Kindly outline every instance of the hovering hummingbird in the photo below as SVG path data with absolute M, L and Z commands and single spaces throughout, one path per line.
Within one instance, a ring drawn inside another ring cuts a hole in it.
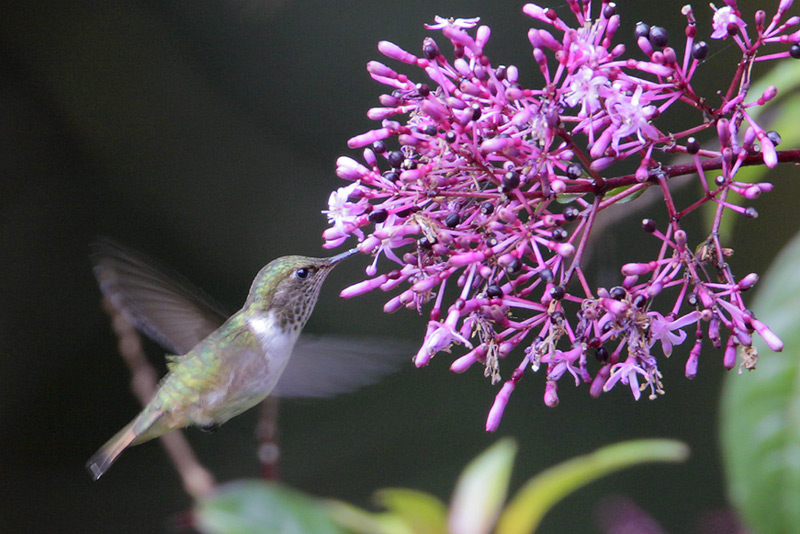
M 301 339 L 295 349 L 301 331 L 313 310 L 325 278 L 340 261 L 356 253 L 357 248 L 329 258 L 290 256 L 278 258 L 262 268 L 255 278 L 243 307 L 229 318 L 205 296 L 180 277 L 167 275 L 150 260 L 111 241 L 101 241 L 93 246 L 94 271 L 102 291 L 123 314 L 148 335 L 176 355 L 168 357 L 168 373 L 161 381 L 154 396 L 139 414 L 95 453 L 85 465 L 95 481 L 106 471 L 126 448 L 149 440 L 175 429 L 193 425 L 203 428 L 214 428 L 259 403 L 272 393 L 285 397 L 323 397 L 354 390 L 387 374 L 396 367 L 396 358 L 376 358 L 378 343 L 356 343 L 335 338 L 316 340 Z

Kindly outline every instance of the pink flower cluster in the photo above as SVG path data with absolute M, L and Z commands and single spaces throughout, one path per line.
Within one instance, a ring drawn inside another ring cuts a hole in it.
M 387 313 L 405 307 L 430 314 L 425 338 L 413 362 L 424 367 L 434 355 L 462 345 L 464 353 L 452 361 L 451 370 L 460 373 L 479 363 L 493 383 L 505 380 L 487 417 L 486 430 L 496 430 L 511 392 L 528 369 L 546 375 L 545 404 L 557 405 L 559 379 L 566 375 L 596 396 L 620 383 L 629 386 L 636 399 L 645 388 L 652 398 L 663 392 L 658 362 L 692 333 L 695 341 L 686 361 L 685 376 L 694 378 L 703 338 L 724 351 L 724 366 L 735 367 L 738 353 L 747 367 L 755 364 L 752 332 L 760 334 L 772 350 L 781 350 L 782 342 L 746 308 L 741 295 L 758 281 L 754 273 L 737 280 L 725 259 L 731 252 L 720 243 L 718 231 L 723 214 L 732 210 L 754 218 L 756 212 L 731 200 L 733 194 L 750 201 L 773 186 L 736 181 L 741 166 L 798 160 L 798 151 L 777 152 L 779 136 L 760 127 L 747 110 L 765 104 L 778 93 L 775 87 L 753 97 L 747 94 L 751 63 L 765 58 L 800 57 L 800 31 L 787 33 L 800 19 L 784 17 L 792 1 L 782 0 L 770 22 L 763 11 L 755 13 L 755 35 L 751 37 L 734 0 L 715 10 L 712 39 L 733 39 L 743 56 L 721 98 L 696 95 L 691 82 L 711 46 L 695 39 L 698 32 L 690 6 L 682 8 L 687 21 L 683 53 L 671 47 L 665 29 L 640 23 L 635 27 L 639 50 L 630 56 L 623 45 L 612 42 L 621 23 L 615 4 L 603 1 L 594 19 L 591 1 L 567 0 L 576 24 L 571 26 L 554 10 L 527 3 L 522 12 L 547 27 L 528 31 L 534 61 L 545 81 L 540 89 L 522 87 L 517 66 L 494 66 L 483 52 L 491 32 L 476 19 L 437 19 L 428 29 L 438 31 L 453 48 L 449 59 L 433 38 L 425 38 L 420 57 L 386 41 L 377 47 L 388 59 L 421 69 L 419 82 L 376 60 L 366 66 L 373 79 L 392 88 L 367 115 L 381 126 L 349 140 L 349 148 L 363 148 L 363 163 L 349 157 L 338 158 L 337 175 L 352 183 L 333 192 L 326 212 L 331 225 L 323 234 L 327 247 L 336 247 L 354 235 L 362 252 L 375 256 L 365 280 L 341 292 L 347 298 L 372 290 L 399 291 L 383 307 Z M 608 206 L 631 198 L 650 186 L 661 190 L 669 222 L 661 227 L 645 218 L 641 230 L 662 244 L 655 260 L 623 265 L 618 287 L 591 288 L 581 267 L 597 216 Z M 692 244 L 679 223 L 684 215 L 711 202 L 718 206 L 706 239 Z M 697 201 L 679 210 L 668 187 L 672 176 L 696 173 L 704 192 Z M 674 111 L 698 121 L 680 133 L 659 130 L 659 117 Z M 635 161 L 635 174 L 612 177 L 609 171 L 622 160 Z M 715 131 L 718 145 L 703 149 L 693 136 L 704 130 Z M 790 50 L 759 58 L 762 46 L 776 43 Z M 520 354 L 509 376 L 500 375 L 501 362 L 514 356 Z M 689 155 L 692 164 L 667 165 L 675 154 Z M 388 258 L 390 267 L 379 273 L 380 257 Z M 717 179 L 706 178 L 710 169 L 722 170 Z

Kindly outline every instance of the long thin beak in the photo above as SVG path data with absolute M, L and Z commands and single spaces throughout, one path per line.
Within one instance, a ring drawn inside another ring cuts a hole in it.
M 339 254 L 335 256 L 328 258 L 328 264 L 332 266 L 344 259 L 355 254 L 360 251 L 357 247 L 344 252 Z

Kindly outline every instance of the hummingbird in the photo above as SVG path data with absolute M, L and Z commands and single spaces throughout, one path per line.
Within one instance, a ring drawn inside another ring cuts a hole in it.
M 335 338 L 303 339 L 294 350 L 301 332 L 315 306 L 324 280 L 338 263 L 357 252 L 357 248 L 329 258 L 286 256 L 272 261 L 260 270 L 253 282 L 243 307 L 227 319 L 220 307 L 178 275 L 168 273 L 151 260 L 110 240 L 104 240 L 93 245 L 94 272 L 103 293 L 137 327 L 174 354 L 167 357 L 168 372 L 161 380 L 153 397 L 136 417 L 109 440 L 88 460 L 86 467 L 94 480 L 98 480 L 126 448 L 155 438 L 172 430 L 194 425 L 204 429 L 212 429 L 263 401 L 270 393 L 286 397 L 323 397 L 349 391 L 376 380 L 394 369 L 392 358 L 375 358 L 376 351 L 386 352 L 377 341 L 356 343 Z

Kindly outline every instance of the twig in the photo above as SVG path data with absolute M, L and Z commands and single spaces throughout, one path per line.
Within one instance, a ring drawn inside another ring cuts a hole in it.
M 279 399 L 276 397 L 267 397 L 261 404 L 259 418 L 256 430 L 256 434 L 258 441 L 258 456 L 261 468 L 261 475 L 263 479 L 275 481 L 279 479 L 279 472 L 280 450 L 278 436 Z

